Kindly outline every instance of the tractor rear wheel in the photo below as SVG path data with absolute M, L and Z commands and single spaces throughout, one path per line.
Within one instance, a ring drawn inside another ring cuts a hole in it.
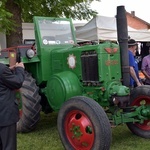
M 78 96 L 72 98 L 64 103 L 60 110 L 58 114 L 57 126 L 61 140 L 66 150 L 106 150 L 110 149 L 111 139 L 111 128 L 108 117 L 102 107 L 95 101 L 93 99 L 82 96 Z
M 130 102 L 130 106 L 139 106 L 143 104 L 146 106 L 150 106 L 150 86 L 146 85 L 142 86 L 140 86 L 135 88 L 131 93 Z M 150 138 L 150 118 L 146 120 L 141 124 L 139 123 L 127 123 L 127 125 L 131 132 L 134 134 L 144 138 Z
M 39 121 L 40 117 L 40 113 L 41 109 L 40 101 L 41 99 L 38 91 L 39 89 L 36 85 L 35 81 L 32 77 L 27 71 L 25 74 L 25 82 L 24 80 L 23 85 L 19 91 L 21 96 L 20 107 L 20 119 L 17 123 L 17 132 L 21 132 L 24 133 L 32 131 L 36 126 L 38 121 Z

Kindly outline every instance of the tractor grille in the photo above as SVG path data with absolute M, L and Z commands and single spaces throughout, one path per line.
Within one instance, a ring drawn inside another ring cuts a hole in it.
M 82 71 L 82 78 L 84 83 L 89 82 L 87 83 L 91 83 L 99 80 L 98 75 L 98 57 L 96 51 L 85 51 L 87 52 L 83 52 L 81 55 Z

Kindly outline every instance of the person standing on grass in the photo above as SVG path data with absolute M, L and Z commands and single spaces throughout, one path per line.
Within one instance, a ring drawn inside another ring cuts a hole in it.
M 131 89 L 137 86 L 141 86 L 140 77 L 139 79 L 139 74 L 138 65 L 135 59 L 135 56 L 137 48 L 137 44 L 135 40 L 134 39 L 130 39 L 128 42 L 128 47 L 129 61 L 130 75 L 130 85 Z
M 150 85 L 150 46 L 149 49 L 149 54 L 143 58 L 142 63 L 141 70 L 144 75 L 146 79 L 145 80 L 145 84 Z
M 16 65 L 12 67 L 9 68 L 9 67 L 1 63 L 0 64 L 0 150 L 16 150 L 17 148 L 17 138 L 16 123 L 17 123 L 19 119 L 19 115 L 18 102 L 15 97 L 15 90 L 21 88 L 25 77 L 24 74 L 24 65 L 21 61 L 20 63 L 16 63 Z

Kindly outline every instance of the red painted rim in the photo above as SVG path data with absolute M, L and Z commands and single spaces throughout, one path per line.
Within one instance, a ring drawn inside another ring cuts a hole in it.
M 19 116 L 22 117 L 22 112 L 23 114 L 22 109 L 22 99 L 20 90 L 16 90 L 16 98 L 18 102 L 19 112 Z
M 73 148 L 77 150 L 90 150 L 92 148 L 94 141 L 94 137 L 95 135 L 93 126 L 89 118 L 86 114 L 79 110 L 74 110 L 72 111 L 71 111 L 67 114 L 65 122 L 65 131 L 68 139 Z
M 19 109 L 19 116 L 22 117 L 22 109 Z
M 132 103 L 131 105 L 134 106 L 139 106 L 142 104 L 139 104 L 143 101 L 145 101 L 145 105 L 150 105 L 150 97 L 146 96 L 142 95 L 144 96 L 140 96 L 135 99 Z M 145 120 L 143 124 L 135 123 L 135 125 L 139 128 L 143 130 L 148 130 L 146 131 L 150 130 L 150 120 Z
M 19 107 L 19 115 L 21 118 L 23 113 L 22 108 L 22 104 L 21 99 L 18 99 Z

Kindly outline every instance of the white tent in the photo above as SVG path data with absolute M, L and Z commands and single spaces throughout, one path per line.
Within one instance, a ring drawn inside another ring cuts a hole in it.
M 97 16 L 94 18 L 82 27 L 76 30 L 76 35 L 77 39 L 82 40 L 113 40 L 117 41 L 117 36 L 116 23 L 116 19 L 115 17 Z M 129 36 L 137 41 L 150 41 L 150 31 L 146 30 L 148 31 L 143 30 L 145 31 L 140 30 L 136 30 L 128 26 L 128 36 Z

